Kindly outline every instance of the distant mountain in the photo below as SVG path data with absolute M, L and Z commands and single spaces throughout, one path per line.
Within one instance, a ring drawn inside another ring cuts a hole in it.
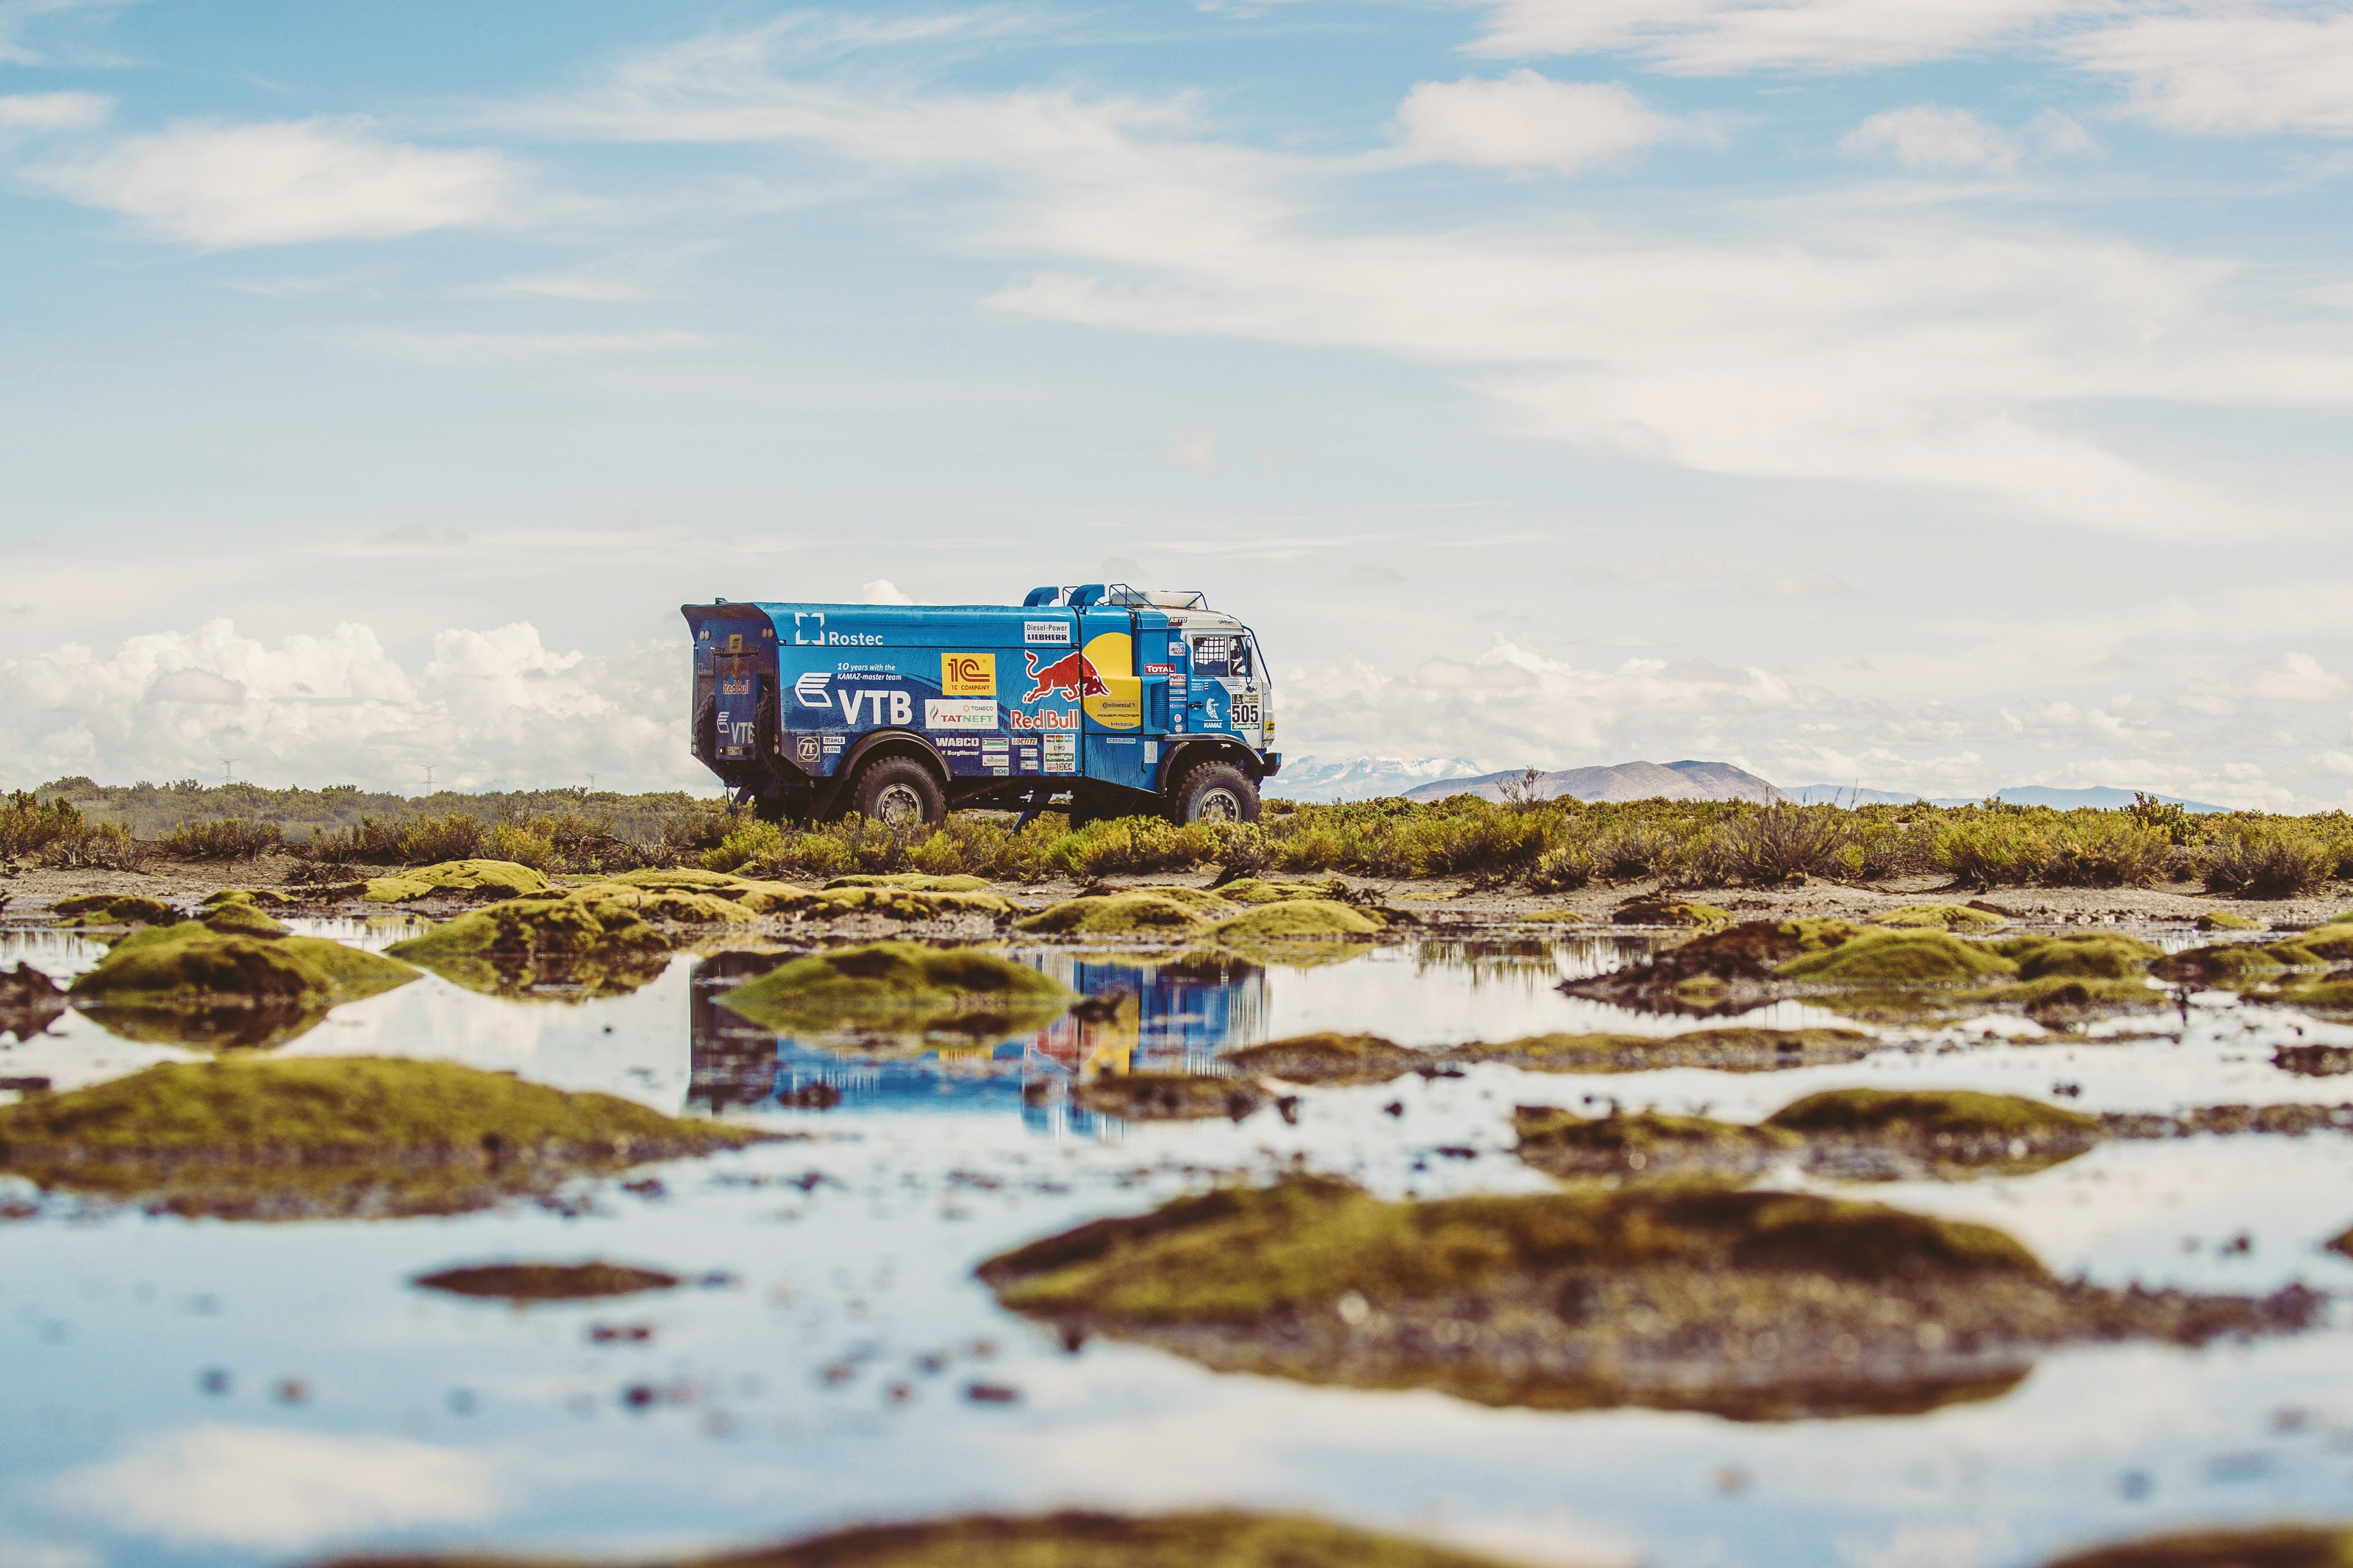
M 1782 797 L 1774 785 L 1731 764 L 1686 760 L 1662 765 L 1647 762 L 1540 773 L 1535 784 L 1542 798 L 1567 796 L 1588 802 L 1620 802 L 1652 798 L 1776 801 Z M 1428 803 L 1464 792 L 1500 801 L 1504 784 L 1518 780 L 1524 770 L 1511 770 L 1423 784 L 1405 791 L 1407 799 Z
M 1311 755 L 1289 760 L 1266 791 L 1268 795 L 1313 804 L 1360 800 L 1398 795 L 1422 784 L 1478 774 L 1477 765 L 1461 759 L 1360 758 L 1325 761 Z
M 1992 793 L 2010 805 L 2051 806 L 2061 810 L 2084 808 L 2116 809 L 2133 805 L 2134 791 L 2104 786 L 2072 788 L 2028 785 L 2004 788 Z M 1926 798 L 1929 804 L 1945 806 L 1978 805 L 1982 796 L 1924 797 L 1915 793 L 1881 791 L 1847 785 L 1815 784 L 1790 788 L 1784 792 L 1790 799 L 1804 804 L 1833 804 L 1842 805 L 1880 803 L 1908 803 Z M 2150 798 L 2179 806 L 2192 814 L 2221 813 L 2232 808 L 2157 794 Z

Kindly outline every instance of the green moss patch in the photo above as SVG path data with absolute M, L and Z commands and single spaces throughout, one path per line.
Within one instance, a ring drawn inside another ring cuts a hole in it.
M 2353 1531 L 2340 1526 L 2280 1525 L 2167 1534 L 2069 1553 L 2046 1564 L 2046 1568 L 2343 1568 L 2353 1562 Z
M 1820 952 L 1806 954 L 1780 964 L 1778 973 L 1786 978 L 1826 984 L 1854 985 L 1956 984 L 2015 972 L 2012 963 L 1984 946 L 1936 931 L 1869 931 Z
M 976 950 L 889 942 L 837 949 L 796 959 L 717 998 L 720 1005 L 765 1028 L 807 1035 L 945 1033 L 967 1037 L 1008 1036 L 1044 1027 L 1066 1011 L 1076 994 L 1039 970 Z
M 847 888 L 892 888 L 922 892 L 969 893 L 987 890 L 988 884 L 984 879 L 971 875 L 932 875 L 915 872 L 855 874 L 834 878 L 822 884 L 826 889 Z
M 1880 1047 L 1878 1040 L 1859 1031 L 1835 1028 L 1775 1029 L 1738 1027 L 1699 1030 L 1664 1037 L 1620 1034 L 1547 1035 L 1493 1044 L 1473 1043 L 1449 1049 L 1445 1058 L 1461 1063 L 1489 1062 L 1553 1072 L 1617 1072 L 1692 1068 L 1736 1072 L 1766 1071 L 1854 1061 Z
M 2306 981 L 2284 987 L 2279 999 L 2291 1005 L 2320 1012 L 2336 1013 L 2353 1010 L 2353 980 Z
M 2257 983 L 2277 977 L 2290 967 L 2265 948 L 2250 943 L 2222 943 L 2203 946 L 2168 955 L 2152 965 L 2152 973 L 2164 979 L 2177 983 L 2224 986 Z
M 1345 882 L 1338 879 L 1317 881 L 1282 880 L 1246 877 L 1219 886 L 1213 890 L 1227 902 L 1244 905 L 1257 905 L 1297 900 L 1345 900 L 1350 889 Z
M 1301 1084 L 1335 1085 L 1387 1081 L 1411 1071 L 1432 1068 L 1443 1059 L 1440 1052 L 1413 1049 L 1375 1036 L 1337 1034 L 1327 1032 L 1285 1038 L 1226 1053 L 1221 1060 L 1239 1071 Z
M 1386 929 L 1384 921 L 1364 910 L 1330 900 L 1301 899 L 1264 904 L 1217 921 L 1211 929 L 1216 939 L 1225 943 L 1342 940 L 1377 936 Z
M 546 890 L 550 885 L 540 872 L 516 862 L 485 859 L 463 859 L 426 866 L 364 881 L 362 897 L 373 902 L 396 902 L 447 896 L 495 899 L 507 899 Z
M 420 1288 L 474 1298 L 499 1300 L 517 1303 L 593 1300 L 674 1289 L 683 1283 L 680 1277 L 659 1270 L 594 1261 L 581 1264 L 506 1263 L 455 1268 L 417 1277 L 412 1283 Z
M 865 915 L 908 923 L 977 917 L 1000 924 L 1021 913 L 1021 907 L 1005 896 L 988 891 L 937 891 L 887 886 L 838 887 L 814 894 L 792 905 L 793 912 L 819 921 Z
M 2268 929 L 2266 923 L 2261 920 L 2231 910 L 2214 910 L 2200 914 L 2194 922 L 2195 928 L 2201 931 L 2262 931 Z
M 1747 921 L 1704 933 L 1657 954 L 1645 963 L 1565 983 L 1559 988 L 1567 994 L 1646 1010 L 1706 1015 L 1742 1011 L 1790 992 L 1774 967 L 1795 958 L 1829 952 L 1855 939 L 1865 929 L 1836 919 L 1794 919 L 1777 921 Z
M 2154 1010 L 2169 1005 L 2168 994 L 2142 979 L 2079 978 L 2062 974 L 2016 982 L 2002 983 L 1974 988 L 1963 994 L 1971 1008 L 1990 1005 L 2019 1005 L 2030 1016 L 2049 1024 L 2064 1025 L 2126 1012 Z
M 1299 1517 L 1219 1510 L 1137 1517 L 1077 1511 L 1024 1518 L 974 1516 L 936 1521 L 860 1527 L 787 1544 L 715 1558 L 665 1558 L 686 1568 L 1506 1568 L 1489 1557 Z M 421 1568 L 566 1568 L 554 1559 L 502 1560 L 469 1553 L 444 1557 L 404 1555 L 399 1562 Z M 380 1568 L 385 1559 L 351 1559 L 343 1568 Z
M 290 933 L 290 928 L 249 902 L 235 901 L 216 906 L 199 915 L 200 923 L 216 932 L 264 937 L 284 936 Z
M 2020 1173 L 2076 1157 L 2101 1140 L 2098 1119 L 2029 1099 L 1965 1090 L 1893 1090 L 1856 1088 L 1830 1090 L 1802 1099 L 1767 1119 L 1766 1126 L 1802 1136 L 1808 1142 L 1808 1166 L 1818 1173 L 1858 1179 L 1894 1179 L 1989 1173 Z
M 83 927 L 175 924 L 183 918 L 173 906 L 159 900 L 132 895 L 88 895 L 64 900 L 52 906 L 52 913 L 64 924 Z
M 1605 1117 L 1588 1118 L 1558 1108 L 1516 1107 L 1514 1119 L 1519 1159 L 1534 1167 L 1562 1177 L 1631 1175 L 1644 1177 L 1704 1175 L 1721 1179 L 1746 1178 L 1803 1149 L 1803 1139 L 1779 1130 L 1647 1110 L 1628 1113 L 1613 1108 Z
M 747 1131 L 674 1119 L 612 1095 L 567 1092 L 448 1063 L 355 1058 L 233 1058 L 195 1066 L 164 1065 L 94 1087 L 0 1107 L 0 1167 L 48 1186 L 182 1213 L 263 1219 L 461 1212 L 518 1194 L 544 1193 L 575 1175 L 739 1146 L 760 1137 Z
M 1586 924 L 1591 918 L 1582 912 L 1570 910 L 1551 910 L 1522 912 L 1512 917 L 1516 922 L 1535 924 Z
M 1909 905 L 1872 916 L 1871 924 L 1897 929 L 1919 929 L 1955 931 L 1983 932 L 2008 923 L 2004 916 L 1965 905 L 1944 903 Z
M 488 994 L 513 996 L 549 987 L 596 994 L 619 994 L 635 990 L 659 973 L 668 962 L 672 943 L 638 911 L 642 899 L 666 897 L 632 888 L 608 894 L 609 883 L 585 889 L 505 900 L 461 914 L 387 950 L 391 954 L 423 966 L 457 984 Z
M 1299 1177 L 1267 1188 L 1230 1188 L 1177 1200 L 1139 1216 L 1095 1221 L 990 1259 L 979 1271 L 1009 1308 L 1054 1323 L 1070 1338 L 1095 1331 L 1162 1347 L 1216 1368 L 1368 1387 L 1430 1386 L 1488 1404 L 1569 1408 L 1632 1405 L 1771 1418 L 1923 1409 L 2011 1387 L 2042 1350 L 2071 1342 L 2144 1337 L 2195 1344 L 2220 1335 L 2300 1330 L 2317 1319 L 2322 1299 L 2296 1287 L 2268 1300 L 2105 1289 L 2055 1279 L 2015 1240 L 1986 1226 L 1810 1195 L 1675 1184 L 1388 1204 L 1335 1180 Z
M 280 889 L 227 889 L 215 891 L 200 901 L 199 908 L 209 909 L 227 904 L 244 904 L 266 910 L 289 908 L 301 902 L 300 899 Z
M 1127 889 L 1113 893 L 1082 895 L 1058 902 L 1035 914 L 1015 921 L 1015 929 L 1038 934 L 1065 935 L 1190 937 L 1214 916 L 1230 913 L 1232 907 L 1216 894 L 1184 887 Z
M 2353 962 L 2353 925 L 2339 924 L 2320 926 L 2286 939 L 2284 945 L 2290 945 L 2318 959 L 2331 963 Z
M 1107 1074 L 1082 1082 L 1071 1091 L 1073 1103 L 1087 1110 L 1128 1120 L 1200 1120 L 1222 1116 L 1239 1121 L 1267 1104 L 1267 1091 L 1247 1079 L 1163 1072 Z
M 1611 913 L 1613 924 L 1701 928 L 1731 924 L 1733 916 L 1718 907 L 1691 900 L 1648 899 L 1630 901 Z
M 2015 963 L 2021 979 L 2033 980 L 2054 976 L 2118 979 L 2146 974 L 2149 964 L 2164 956 L 2163 950 L 2149 942 L 2119 933 L 2096 932 L 2093 933 L 2020 937 L 1989 944 L 1993 951 Z

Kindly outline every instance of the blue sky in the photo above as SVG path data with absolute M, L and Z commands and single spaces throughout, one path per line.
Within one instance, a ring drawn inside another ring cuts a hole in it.
M 997 602 L 1050 580 L 1200 587 L 1261 630 L 1287 753 L 1461 757 L 1489 766 L 1722 757 L 1773 778 L 1961 794 L 2019 783 L 2105 784 L 2302 811 L 2353 803 L 2353 557 L 2346 546 L 2353 373 L 2353 6 L 2100 0 L 1468 0 L 1456 4 L 900 6 L 0 4 L 0 782 L 237 773 L 277 783 L 659 785 L 688 782 L 678 603 L 710 597 Z

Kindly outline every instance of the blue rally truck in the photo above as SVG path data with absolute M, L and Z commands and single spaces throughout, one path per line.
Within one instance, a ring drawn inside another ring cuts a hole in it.
M 980 806 L 1035 812 L 1062 804 L 1075 825 L 1124 815 L 1163 814 L 1179 822 L 1256 820 L 1261 781 L 1279 771 L 1267 678 L 1253 633 L 1193 592 L 1141 592 L 1119 584 L 1035 588 L 1019 607 L 725 602 L 681 606 L 694 639 L 693 751 L 734 793 L 770 820 L 819 820 L 852 813 L 892 824 L 939 823 L 950 808 Z

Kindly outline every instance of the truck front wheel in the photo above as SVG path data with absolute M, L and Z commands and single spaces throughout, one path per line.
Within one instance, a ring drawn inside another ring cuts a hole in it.
M 849 795 L 849 809 L 870 820 L 893 826 L 936 826 L 944 820 L 946 810 L 944 790 L 930 769 L 909 756 L 888 756 L 867 763 L 860 772 Z
M 1179 783 L 1173 799 L 1173 816 L 1181 825 L 1200 822 L 1256 822 L 1260 814 L 1260 798 L 1257 785 L 1242 770 L 1228 763 L 1205 763 L 1187 771 Z

